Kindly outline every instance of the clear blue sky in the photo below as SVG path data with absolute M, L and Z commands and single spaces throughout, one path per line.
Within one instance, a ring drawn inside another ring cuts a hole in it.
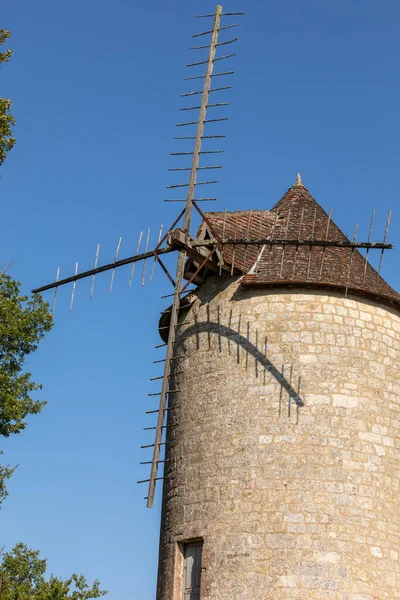
M 175 124 L 182 120 L 180 92 L 191 90 L 183 81 L 190 58 L 191 34 L 206 24 L 190 19 L 194 13 L 214 11 L 214 2 L 187 0 L 136 2 L 125 0 L 71 0 L 66 2 L 20 0 L 3 4 L 0 26 L 12 30 L 13 61 L 2 68 L 0 95 L 13 98 L 17 143 L 2 169 L 0 182 L 2 225 L 0 256 L 3 263 L 16 259 L 13 272 L 27 291 L 54 278 L 58 265 L 64 277 L 72 273 L 77 260 L 81 268 L 91 268 L 97 243 L 101 243 L 101 260 L 112 260 L 118 238 L 122 235 L 121 258 L 134 252 L 139 230 L 171 225 L 178 205 L 164 205 L 165 186 L 175 181 L 166 170 L 175 164 L 168 154 L 177 148 Z M 112 600 L 153 600 L 155 595 L 160 497 L 152 511 L 145 508 L 146 488 L 135 484 L 149 473 L 137 463 L 151 457 L 139 448 L 153 439 L 142 429 L 155 423 L 144 411 L 156 406 L 146 396 L 153 388 L 148 379 L 160 373 L 151 363 L 162 355 L 152 347 L 159 342 L 155 326 L 166 302 L 159 297 L 169 293 L 169 283 L 158 270 L 153 282 L 142 288 L 138 276 L 129 290 L 129 269 L 117 272 L 113 294 L 108 294 L 109 276 L 98 277 L 93 302 L 89 301 L 90 281 L 78 284 L 73 315 L 68 319 L 69 289 L 59 291 L 55 327 L 28 364 L 36 379 L 43 382 L 48 405 L 41 416 L 31 418 L 27 432 L 2 444 L 7 462 L 21 464 L 10 484 L 10 495 L 0 511 L 0 547 L 22 540 L 48 557 L 50 570 L 63 576 L 77 570 L 90 578 L 100 577 Z M 359 222 L 361 237 L 366 238 L 371 209 L 378 209 L 376 237 L 381 238 L 388 209 L 395 209 L 390 240 L 400 245 L 398 200 L 400 152 L 399 1 L 297 0 L 253 1 L 226 0 L 226 10 L 246 10 L 236 48 L 234 89 L 229 94 L 226 152 L 216 208 L 269 208 L 280 198 L 301 171 L 306 186 L 326 209 L 332 207 L 335 220 L 349 234 Z M 391 284 L 400 289 L 399 250 L 386 255 L 383 274 Z

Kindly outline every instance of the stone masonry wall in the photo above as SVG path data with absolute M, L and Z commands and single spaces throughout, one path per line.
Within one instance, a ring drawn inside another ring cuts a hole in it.
M 198 538 L 204 539 L 201 600 L 384 600 L 400 600 L 400 523 L 399 500 L 400 458 L 400 315 L 368 300 L 347 299 L 333 292 L 296 293 L 286 289 L 241 289 L 236 279 L 213 279 L 203 286 L 199 299 L 184 318 L 181 341 L 176 346 L 177 360 L 172 388 L 177 390 L 170 403 L 166 472 L 164 488 L 157 600 L 182 600 L 182 558 L 178 543 Z

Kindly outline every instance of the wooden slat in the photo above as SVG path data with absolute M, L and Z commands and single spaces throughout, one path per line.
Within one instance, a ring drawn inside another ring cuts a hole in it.
M 167 406 L 169 385 L 171 373 L 171 362 L 173 358 L 176 335 L 176 326 L 178 322 L 179 309 L 187 256 L 186 250 L 182 249 L 179 253 L 175 282 L 175 292 L 172 306 L 165 365 L 161 393 L 152 463 L 147 501 L 147 505 L 150 509 L 153 506 L 160 454 L 160 446 L 162 439 L 165 414 Z M 192 161 L 192 168 L 190 176 L 187 199 L 185 209 L 183 228 L 185 232 L 189 232 L 196 187 L 198 170 L 200 162 L 201 150 L 212 78 L 222 11 L 222 6 L 218 5 L 216 10 L 207 66 L 202 97 Z

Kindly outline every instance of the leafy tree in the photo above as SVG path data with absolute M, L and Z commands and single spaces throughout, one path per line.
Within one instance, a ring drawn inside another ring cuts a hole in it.
M 39 551 L 28 549 L 26 545 L 19 542 L 10 553 L 5 553 L 0 564 L 0 573 L 2 577 L 2 600 L 87 600 L 95 598 L 99 598 L 108 592 L 100 589 L 100 583 L 96 580 L 91 587 L 82 575 L 74 574 L 65 580 L 51 575 L 49 579 L 45 579 L 47 560 L 40 558 Z
M 6 153 L 11 150 L 15 143 L 15 139 L 12 135 L 12 128 L 15 124 L 15 121 L 10 111 L 12 103 L 11 100 L 0 97 L 0 165 L 3 163 L 6 157 Z M 4 52 L 0 52 L 0 63 L 8 62 L 12 55 L 12 50 L 7 50 Z M 10 32 L 8 30 L 0 29 L 0 46 L 2 46 L 10 36 Z
M 26 427 L 26 416 L 40 412 L 45 403 L 33 399 L 30 394 L 42 387 L 31 380 L 31 373 L 23 371 L 25 357 L 36 349 L 39 342 L 52 325 L 52 319 L 47 305 L 40 296 L 29 298 L 20 294 L 20 284 L 4 273 L 0 266 L 0 436 L 8 437 L 18 433 Z M 4 162 L 7 152 L 13 147 L 15 140 L 12 134 L 13 118 L 10 113 L 11 101 L 0 97 L 0 165 Z M 0 465 L 0 504 L 7 495 L 6 482 L 15 469 Z M 0 53 L 0 64 L 8 62 L 12 55 L 11 49 Z M 10 36 L 9 31 L 0 28 L 0 48 Z
M 0 435 L 6 437 L 21 432 L 26 426 L 26 416 L 41 412 L 45 403 L 32 398 L 31 394 L 42 387 L 31 380 L 31 373 L 24 371 L 25 358 L 36 349 L 44 334 L 52 328 L 52 318 L 48 306 L 39 295 L 30 298 L 20 294 L 20 284 L 4 273 L 0 272 Z M 0 466 L 0 504 L 7 494 L 5 482 L 12 474 L 14 469 Z

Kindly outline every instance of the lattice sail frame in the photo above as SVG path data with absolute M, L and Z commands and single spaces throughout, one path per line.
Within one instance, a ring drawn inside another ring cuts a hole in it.
M 213 18 L 213 28 L 194 35 L 194 39 L 210 34 L 211 39 L 208 45 L 192 47 L 193 50 L 208 50 L 208 60 L 190 63 L 189 68 L 205 65 L 206 70 L 204 75 L 188 77 L 187 81 L 204 80 L 202 90 L 182 94 L 182 98 L 202 96 L 200 105 L 181 108 L 182 111 L 198 110 L 198 120 L 178 123 L 177 127 L 197 126 L 196 136 L 182 136 L 174 139 L 195 141 L 191 152 L 173 152 L 171 156 L 192 156 L 191 167 L 170 168 L 170 172 L 189 172 L 189 182 L 170 185 L 167 189 L 187 189 L 186 198 L 168 199 L 164 202 L 181 202 L 186 205 L 167 231 L 160 226 L 156 247 L 149 251 L 151 235 L 150 229 L 140 233 L 135 255 L 124 259 L 119 259 L 122 238 L 118 240 L 113 262 L 98 267 L 100 246 L 97 246 L 93 269 L 78 274 L 78 262 L 72 276 L 62 279 L 58 268 L 55 282 L 36 289 L 32 293 L 40 293 L 54 288 L 54 311 L 58 287 L 72 283 L 70 315 L 73 307 L 77 280 L 92 278 L 90 294 L 92 300 L 96 274 L 111 271 L 110 292 L 112 291 L 116 269 L 128 265 L 132 265 L 129 282 L 131 287 L 136 263 L 143 263 L 141 281 L 143 286 L 145 282 L 147 261 L 153 260 L 150 279 L 154 276 L 154 266 L 158 263 L 174 287 L 172 307 L 167 311 L 170 315 L 167 343 L 157 346 L 166 348 L 165 358 L 154 363 L 164 363 L 163 375 L 155 377 L 151 381 L 161 380 L 161 391 L 148 396 L 159 397 L 159 408 L 145 414 L 158 414 L 156 426 L 144 429 L 155 431 L 155 442 L 141 448 L 153 448 L 152 460 L 140 463 L 151 465 L 150 478 L 139 482 L 149 484 L 147 507 L 153 507 L 157 479 L 164 479 L 158 476 L 161 449 L 164 444 L 163 439 L 165 416 L 167 412 L 169 394 L 174 393 L 169 387 L 174 350 L 179 324 L 179 312 L 182 295 L 188 292 L 191 283 L 196 283 L 201 272 L 206 269 L 218 274 L 242 275 L 255 273 L 266 248 L 282 247 L 282 264 L 284 260 L 286 246 L 296 246 L 296 256 L 300 247 L 307 246 L 310 250 L 310 256 L 313 247 L 322 247 L 323 251 L 332 246 L 350 249 L 349 272 L 350 277 L 353 253 L 357 249 L 366 249 L 366 269 L 370 250 L 381 250 L 378 276 L 381 269 L 384 251 L 393 247 L 387 241 L 391 211 L 389 215 L 382 244 L 372 242 L 372 228 L 375 214 L 373 213 L 367 242 L 357 242 L 357 226 L 353 241 L 332 242 L 328 240 L 329 225 L 331 220 L 330 212 L 326 237 L 319 240 L 312 235 L 310 239 L 288 239 L 287 235 L 283 237 L 275 237 L 277 216 L 270 235 L 251 237 L 248 226 L 244 237 L 225 236 L 225 219 L 222 235 L 216 235 L 207 217 L 197 203 L 216 200 L 216 198 L 196 197 L 196 187 L 217 184 L 218 181 L 198 181 L 198 172 L 221 169 L 221 165 L 200 166 L 201 155 L 221 154 L 222 150 L 202 150 L 203 140 L 225 139 L 225 135 L 204 135 L 205 124 L 226 121 L 226 117 L 207 119 L 207 110 L 229 106 L 227 102 L 209 103 L 210 93 L 228 90 L 233 86 L 212 88 L 213 78 L 233 75 L 234 71 L 214 72 L 215 62 L 231 58 L 234 54 L 217 57 L 217 48 L 236 43 L 238 37 L 219 43 L 219 32 L 237 27 L 238 23 L 221 26 L 222 17 L 240 16 L 244 13 L 223 13 L 223 6 L 217 5 L 214 15 L 204 15 L 195 18 Z M 229 265 L 224 260 L 224 251 L 228 246 L 233 248 L 233 258 L 238 247 L 245 247 L 245 257 L 250 246 L 257 246 L 257 260 L 247 270 L 245 258 L 242 271 L 236 267 L 233 259 Z M 208 240 L 190 235 L 193 208 L 199 215 L 211 234 Z M 162 257 L 174 251 L 178 252 L 175 280 L 163 262 Z M 184 270 L 189 258 L 195 266 L 194 272 L 189 273 Z M 142 241 L 145 245 L 144 252 L 140 252 Z M 286 225 L 288 230 L 290 214 Z

